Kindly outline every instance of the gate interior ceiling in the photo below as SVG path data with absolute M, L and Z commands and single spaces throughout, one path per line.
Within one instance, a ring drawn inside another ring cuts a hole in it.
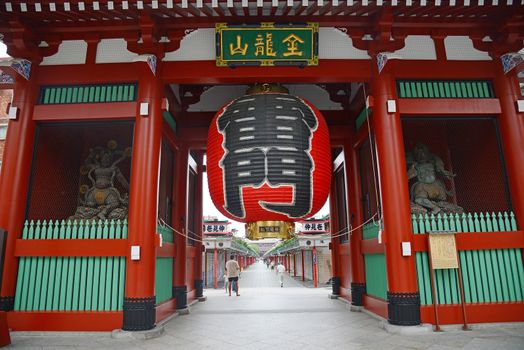
M 170 105 L 177 105 L 179 110 L 175 115 L 179 127 L 208 127 L 215 113 L 228 102 L 244 95 L 249 85 L 184 85 L 172 84 L 170 88 Z M 319 109 L 329 125 L 343 125 L 353 123 L 356 116 L 361 109 L 364 102 L 362 90 L 357 83 L 344 84 L 338 83 L 336 84 L 284 84 L 283 86 L 289 89 L 290 93 L 309 101 Z
M 148 17 L 154 21 L 160 29 L 156 34 L 170 38 L 180 37 L 187 29 L 213 27 L 217 22 L 240 23 L 245 22 L 278 21 L 285 17 L 286 22 L 302 23 L 306 21 L 319 22 L 321 26 L 334 26 L 348 29 L 349 36 L 361 37 L 365 34 L 374 34 L 376 19 L 386 12 L 394 18 L 393 28 L 396 35 L 417 34 L 429 34 L 442 23 L 447 23 L 446 33 L 457 35 L 469 35 L 473 27 L 489 27 L 498 22 L 503 26 L 507 24 L 509 19 L 522 12 L 522 2 L 513 0 L 452 0 L 448 1 L 432 0 L 422 1 L 400 0 L 363 0 L 359 1 L 347 0 L 256 0 L 228 1 L 220 0 L 188 0 L 176 1 L 172 0 L 144 1 L 38 1 L 13 0 L 0 2 L 0 32 L 8 33 L 4 39 L 9 43 L 12 39 L 11 27 L 18 21 L 35 28 L 39 27 L 38 35 L 49 44 L 59 39 L 77 39 L 85 36 L 88 32 L 96 33 L 99 38 L 126 37 L 132 39 L 136 37 L 140 25 L 139 20 Z

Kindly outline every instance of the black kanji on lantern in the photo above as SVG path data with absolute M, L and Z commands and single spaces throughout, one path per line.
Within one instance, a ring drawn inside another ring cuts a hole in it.
M 225 209 L 233 215 L 240 218 L 244 217 L 245 213 L 241 190 L 245 186 L 259 187 L 266 183 L 273 187 L 284 185 L 293 186 L 293 203 L 276 203 L 264 202 L 260 203 L 265 209 L 284 214 L 291 218 L 304 217 L 311 209 L 311 196 L 313 161 L 310 155 L 312 132 L 317 129 L 318 121 L 312 109 L 297 97 L 285 94 L 258 94 L 244 96 L 229 105 L 217 119 L 218 130 L 224 135 L 225 155 L 220 164 L 224 171 L 225 193 Z

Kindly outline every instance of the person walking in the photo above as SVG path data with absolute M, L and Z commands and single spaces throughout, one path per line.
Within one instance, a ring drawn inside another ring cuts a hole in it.
M 284 275 L 284 273 L 286 270 L 285 266 L 281 263 L 279 263 L 276 268 L 278 276 L 280 281 L 281 287 L 283 287 Z
M 225 271 L 223 276 L 224 282 L 224 286 L 226 294 L 228 291 L 229 280 L 228 279 L 227 271 Z
M 239 291 L 238 280 L 240 271 L 240 267 L 237 261 L 234 260 L 234 255 L 230 255 L 230 260 L 227 261 L 225 266 L 227 273 L 229 283 L 228 288 L 229 296 L 231 296 L 231 294 L 232 284 L 235 283 L 236 289 L 235 287 L 236 295 L 240 297 Z

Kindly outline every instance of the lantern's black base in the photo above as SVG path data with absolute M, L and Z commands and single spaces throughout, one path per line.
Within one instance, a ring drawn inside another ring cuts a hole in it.
M 412 293 L 399 293 L 387 292 L 388 308 L 388 322 L 395 325 L 410 326 L 420 324 L 420 297 L 418 292 Z
M 351 301 L 352 305 L 357 306 L 363 306 L 363 299 L 365 293 L 366 295 L 366 284 L 364 283 L 351 283 Z
M 124 298 L 123 309 L 123 324 L 122 329 L 128 331 L 142 331 L 151 329 L 155 327 L 155 320 L 156 316 L 155 309 L 156 296 L 140 298 Z
M 172 296 L 177 299 L 176 300 L 176 309 L 183 309 L 187 308 L 187 287 L 188 286 L 184 285 L 182 286 L 174 286 L 172 290 Z

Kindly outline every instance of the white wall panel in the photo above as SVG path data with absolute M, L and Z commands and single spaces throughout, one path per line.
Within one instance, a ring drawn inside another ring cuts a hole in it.
M 351 38 L 346 34 L 335 28 L 319 28 L 319 59 L 370 59 L 370 58 L 366 51 L 360 50 L 353 46 Z
M 123 39 L 102 39 L 97 47 L 97 52 L 96 63 L 113 63 L 132 62 L 133 59 L 138 56 L 138 55 L 127 50 L 127 42 Z
M 87 48 L 87 43 L 83 40 L 64 40 L 60 45 L 57 53 L 54 55 L 48 57 L 44 57 L 40 65 L 56 65 L 79 64 L 84 64 L 86 60 Z
M 401 49 L 394 52 L 395 54 L 399 56 L 403 59 L 418 60 L 437 60 L 435 47 L 433 39 L 429 36 L 417 35 L 411 35 L 406 37 L 405 42 L 405 46 Z
M 446 51 L 446 55 L 448 60 L 491 60 L 491 59 L 487 52 L 480 51 L 474 48 L 472 40 L 466 36 L 447 36 L 444 40 Z

